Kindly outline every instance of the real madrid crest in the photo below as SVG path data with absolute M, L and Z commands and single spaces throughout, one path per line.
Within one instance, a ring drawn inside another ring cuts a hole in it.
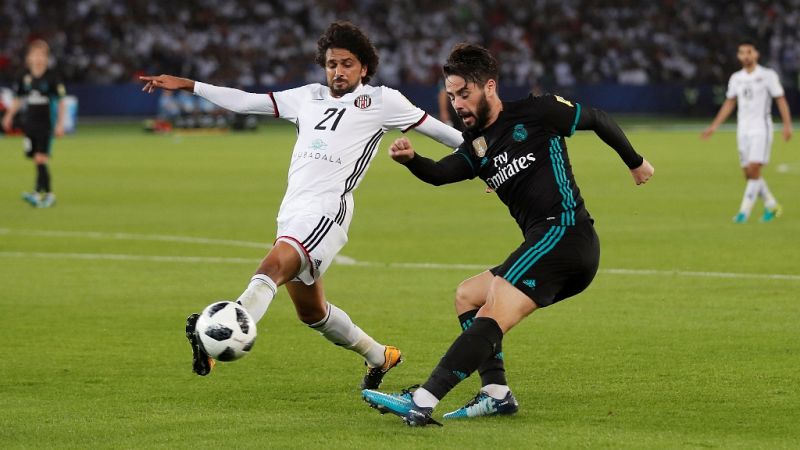
M 482 136 L 477 138 L 472 141 L 473 149 L 476 156 L 480 158 L 484 157 L 488 148 L 486 141 L 484 136 Z
M 371 104 L 371 97 L 368 95 L 364 94 L 357 97 L 354 101 L 354 106 L 355 106 L 361 109 L 365 109 L 369 107 Z

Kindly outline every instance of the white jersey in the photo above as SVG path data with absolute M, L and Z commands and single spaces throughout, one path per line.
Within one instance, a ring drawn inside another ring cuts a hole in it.
M 443 124 L 412 104 L 398 91 L 382 86 L 361 85 L 353 92 L 338 98 L 332 97 L 328 87 L 320 84 L 312 84 L 288 90 L 265 94 L 254 94 L 195 82 L 195 93 L 225 108 L 244 113 L 270 114 L 294 123 L 298 132 L 288 173 L 288 186 L 278 216 L 279 222 L 295 215 L 316 214 L 328 217 L 347 231 L 353 212 L 353 191 L 358 187 L 375 155 L 382 137 L 388 130 L 395 129 L 406 131 L 413 128 L 452 148 L 458 147 L 463 139 L 459 132 Z
M 758 65 L 749 73 L 743 69 L 734 73 L 730 78 L 726 95 L 728 99 L 737 98 L 737 134 L 772 133 L 773 127 L 771 112 L 773 98 L 784 96 L 784 92 L 777 74 L 774 70 Z

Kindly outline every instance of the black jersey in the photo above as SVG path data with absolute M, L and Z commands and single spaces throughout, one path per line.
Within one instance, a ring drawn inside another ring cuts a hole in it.
M 553 95 L 545 95 L 512 102 L 503 102 L 503 109 L 494 123 L 483 130 L 472 130 L 464 133 L 464 143 L 455 151 L 467 159 L 473 171 L 472 178 L 479 177 L 498 195 L 525 234 L 540 224 L 569 226 L 590 219 L 572 172 L 564 138 L 573 134 L 581 114 L 581 105 Z
M 17 82 L 15 89 L 16 95 L 23 100 L 25 107 L 23 118 L 23 127 L 26 133 L 39 132 L 52 132 L 52 109 L 55 103 L 66 94 L 64 86 L 57 75 L 52 70 L 48 70 L 40 77 L 36 78 L 29 72 L 25 73 Z

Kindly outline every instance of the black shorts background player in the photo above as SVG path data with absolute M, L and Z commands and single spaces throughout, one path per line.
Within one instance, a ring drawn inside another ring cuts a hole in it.
M 390 148 L 390 155 L 423 181 L 438 185 L 480 177 L 508 208 L 522 231 L 525 240 L 502 264 L 462 282 L 456 293 L 456 307 L 463 330 L 424 384 L 414 392 L 407 390 L 399 394 L 388 394 L 366 389 L 361 394 L 372 407 L 401 416 L 410 426 L 437 423 L 432 418 L 433 407 L 457 384 L 477 369 L 483 386 L 477 396 L 463 407 L 443 416 L 450 419 L 516 413 L 518 405 L 507 384 L 503 362 L 502 341 L 504 334 L 532 312 L 579 293 L 589 285 L 597 271 L 599 260 L 599 241 L 572 172 L 564 138 L 579 130 L 592 130 L 618 153 L 630 170 L 636 184 L 645 183 L 654 173 L 653 167 L 636 152 L 618 126 L 605 113 L 553 95 L 533 96 L 514 102 L 502 102 L 497 95 L 497 62 L 485 48 L 469 44 L 458 44 L 443 69 L 447 94 L 465 125 L 464 142 L 454 153 L 436 162 L 416 154 L 407 138 L 399 138 Z
M 33 191 L 23 193 L 23 199 L 32 205 L 38 207 L 51 207 L 55 201 L 48 165 L 53 134 L 61 137 L 64 133 L 65 108 L 62 99 L 65 95 L 65 87 L 53 70 L 48 69 L 50 53 L 48 44 L 41 40 L 35 40 L 29 44 L 26 57 L 27 72 L 19 78 L 15 87 L 15 98 L 3 117 L 2 126 L 7 131 L 11 130 L 14 116 L 22 110 L 22 127 L 25 135 L 26 155 L 34 161 L 36 168 L 36 183 Z M 57 107 L 57 116 L 56 123 L 52 124 L 53 106 Z

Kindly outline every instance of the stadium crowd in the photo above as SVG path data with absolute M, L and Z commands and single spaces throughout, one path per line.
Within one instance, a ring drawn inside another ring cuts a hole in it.
M 405 83 L 434 85 L 440 77 L 440 65 L 453 44 L 464 39 L 484 43 L 499 57 L 504 82 L 518 85 L 569 86 L 576 83 L 609 83 L 638 84 L 680 82 L 695 84 L 723 84 L 738 65 L 735 58 L 736 45 L 744 36 L 754 39 L 761 46 L 762 63 L 775 68 L 789 85 L 796 86 L 800 69 L 800 0 L 746 0 L 735 2 L 704 0 L 508 0 L 433 2 L 418 0 L 379 1 L 375 0 L 294 0 L 289 2 L 250 0 L 177 0 L 165 3 L 148 0 L 77 0 L 68 2 L 0 0 L 0 83 L 8 83 L 20 71 L 26 43 L 36 37 L 49 41 L 66 82 L 121 83 L 132 81 L 140 73 L 175 73 L 228 85 L 248 86 L 319 81 L 320 73 L 313 63 L 317 35 L 333 20 L 348 19 L 365 29 L 381 52 L 378 82 L 390 85 Z

